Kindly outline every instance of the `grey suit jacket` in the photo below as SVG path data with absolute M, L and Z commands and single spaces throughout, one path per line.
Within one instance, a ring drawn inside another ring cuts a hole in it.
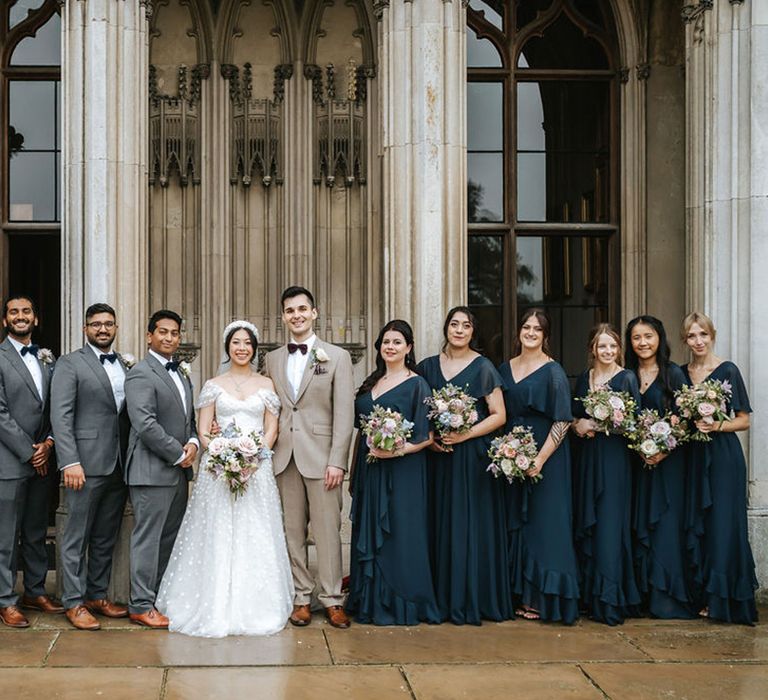
M 182 479 L 192 480 L 192 468 L 185 469 L 173 464 L 180 458 L 185 444 L 193 437 L 197 437 L 191 381 L 181 375 L 186 394 L 186 413 L 176 386 L 165 367 L 153 356 L 149 355 L 136 364 L 127 375 L 125 384 L 126 402 L 131 425 L 125 475 L 126 481 L 130 486 L 174 486 Z
M 39 361 L 42 374 L 43 398 L 42 402 L 35 386 L 33 378 L 19 354 L 7 338 L 0 345 L 0 479 L 16 479 L 31 476 L 36 473 L 29 461 L 34 453 L 33 444 L 41 442 L 50 434 L 49 407 L 49 396 L 52 367 Z
M 125 403 L 118 413 L 108 375 L 90 346 L 86 345 L 80 349 L 60 358 L 57 362 L 51 385 L 51 421 L 56 439 L 56 452 L 60 468 L 79 462 L 88 476 L 105 476 L 111 474 L 117 464 L 124 465 L 130 427 Z
M 301 474 L 307 478 L 322 479 L 328 464 L 346 470 L 354 419 L 354 392 L 352 363 L 349 353 L 341 347 L 322 341 L 318 338 L 313 348 L 322 348 L 328 356 L 328 361 L 322 364 L 319 374 L 312 366 L 311 357 L 307 362 L 298 393 L 295 398 L 286 373 L 288 354 L 287 347 L 283 346 L 267 354 L 265 361 L 265 371 L 272 380 L 282 404 L 279 420 L 279 435 L 274 447 L 273 464 L 275 473 L 280 474 L 288 465 L 292 455 Z

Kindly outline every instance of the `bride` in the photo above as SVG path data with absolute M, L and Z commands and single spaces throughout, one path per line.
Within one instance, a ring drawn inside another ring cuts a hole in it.
M 283 628 L 291 612 L 294 592 L 284 533 L 280 500 L 270 459 L 263 460 L 248 481 L 246 491 L 236 499 L 223 479 L 218 479 L 207 467 L 209 437 L 214 419 L 223 430 L 234 422 L 243 434 L 256 430 L 263 433 L 266 444 L 270 449 L 277 438 L 280 403 L 270 380 L 251 369 L 258 343 L 258 330 L 248 321 L 235 321 L 226 327 L 223 334 L 228 371 L 204 384 L 197 403 L 200 410 L 198 426 L 204 451 L 198 476 L 159 591 L 156 605 L 170 620 L 169 630 L 195 636 L 220 637 L 231 635 L 265 635 L 277 632 Z

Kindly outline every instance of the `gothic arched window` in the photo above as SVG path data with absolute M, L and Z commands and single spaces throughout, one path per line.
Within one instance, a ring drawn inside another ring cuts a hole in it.
M 618 74 L 615 62 L 616 51 L 609 4 L 600 0 L 470 0 L 467 15 L 467 63 L 469 302 L 480 319 L 483 347 L 496 362 L 510 356 L 519 312 L 531 305 L 546 307 L 553 320 L 553 350 L 571 376 L 582 368 L 587 332 L 596 321 L 614 319 L 619 309 L 618 259 L 619 255 L 617 181 Z

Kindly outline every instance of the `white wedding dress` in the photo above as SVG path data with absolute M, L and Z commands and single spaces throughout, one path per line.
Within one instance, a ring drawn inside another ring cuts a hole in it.
M 229 635 L 266 635 L 276 633 L 284 627 L 292 610 L 294 591 L 284 532 L 281 505 L 271 461 L 265 459 L 249 480 L 245 493 L 235 499 L 226 483 L 208 471 L 205 453 L 156 601 L 156 608 L 169 617 L 171 631 L 202 637 L 221 637 Z M 215 402 L 216 420 L 222 428 L 234 421 L 243 431 L 262 430 L 265 409 L 279 415 L 280 403 L 276 393 L 263 389 L 241 401 L 209 381 L 204 385 L 197 404 L 198 409 Z

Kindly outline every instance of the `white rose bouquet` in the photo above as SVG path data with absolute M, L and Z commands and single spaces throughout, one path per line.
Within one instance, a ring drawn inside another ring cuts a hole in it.
M 668 454 L 687 440 L 689 436 L 686 422 L 682 420 L 674 413 L 668 413 L 662 416 L 656 411 L 651 409 L 644 409 L 637 416 L 635 432 L 630 436 L 629 447 L 639 453 L 643 459 L 644 466 L 651 469 L 656 465 L 648 463 L 647 459 L 654 457 L 659 454 Z
M 450 383 L 439 389 L 433 389 L 432 394 L 423 401 L 429 407 L 428 417 L 432 422 L 437 432 L 441 437 L 451 432 L 467 433 L 478 420 L 478 413 L 476 409 L 476 399 L 460 388 Z
M 531 477 L 528 472 L 534 465 L 534 461 L 538 454 L 538 448 L 530 428 L 521 426 L 516 426 L 507 434 L 497 437 L 492 441 L 488 453 L 492 463 L 487 468 L 497 479 L 503 474 L 511 484 L 515 479 L 522 480 L 529 479 L 535 482 L 543 478 L 541 473 Z
M 258 470 L 260 461 L 272 457 L 272 451 L 265 445 L 263 434 L 254 431 L 244 434 L 233 420 L 221 433 L 214 436 L 206 436 L 211 438 L 207 449 L 208 455 L 207 468 L 217 479 L 222 478 L 226 481 L 231 493 L 237 498 L 246 491 L 250 477 Z

